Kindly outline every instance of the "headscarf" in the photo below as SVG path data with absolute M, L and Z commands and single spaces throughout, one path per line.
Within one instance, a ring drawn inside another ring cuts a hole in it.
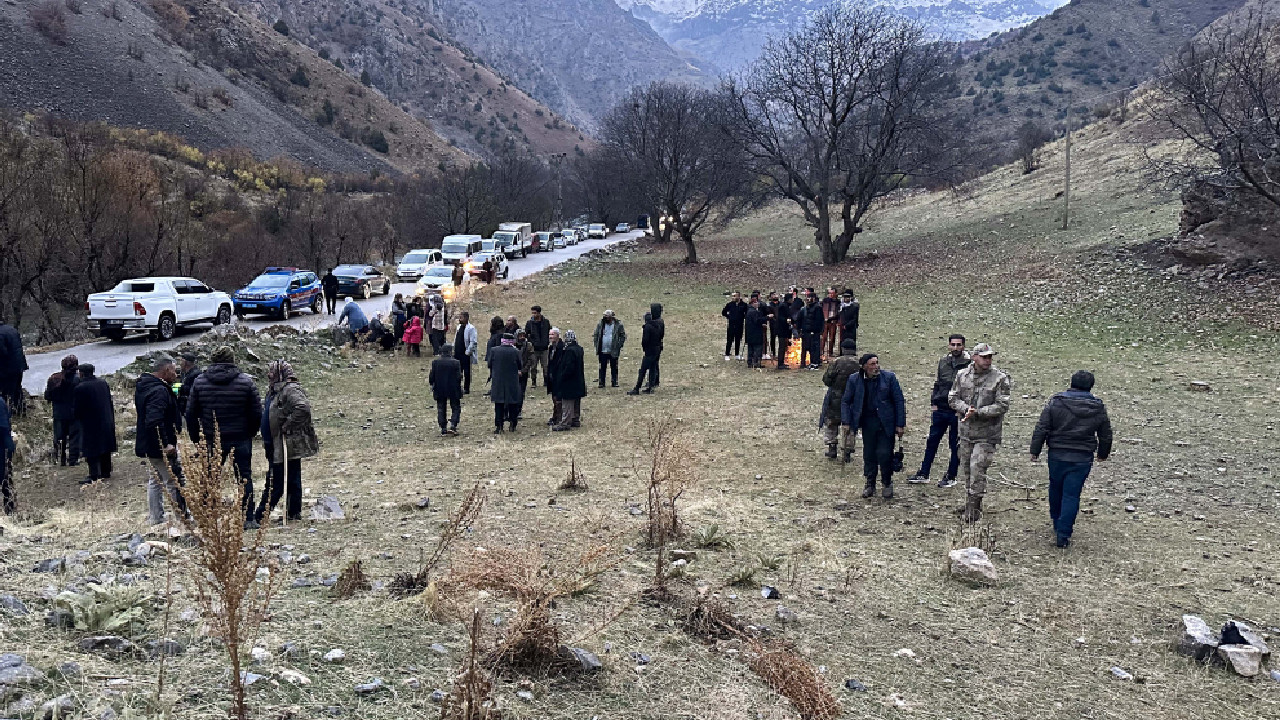
M 576 342 L 576 332 L 573 330 L 567 330 L 564 335 L 565 341 L 568 343 L 572 343 Z
M 349 304 L 354 302 L 353 298 L 349 296 L 344 297 L 344 305 Z
M 273 387 L 286 382 L 299 382 L 291 366 L 286 360 L 277 360 L 270 363 L 268 367 L 268 381 Z

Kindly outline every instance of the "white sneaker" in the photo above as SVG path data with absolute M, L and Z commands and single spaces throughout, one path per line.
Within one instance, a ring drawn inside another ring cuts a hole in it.
M 737 355 L 736 358 L 739 362 L 740 361 L 744 359 L 744 356 L 741 355 Z
M 724 356 L 724 361 L 731 361 L 731 356 L 727 355 Z
M 761 359 L 766 361 L 768 360 L 772 360 L 772 359 L 771 355 L 767 353 L 763 355 Z

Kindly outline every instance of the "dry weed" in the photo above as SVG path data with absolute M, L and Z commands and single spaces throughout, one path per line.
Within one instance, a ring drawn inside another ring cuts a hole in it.
M 431 581 L 431 575 L 438 567 L 443 560 L 451 546 L 470 529 L 477 519 L 485 501 L 479 486 L 477 482 L 464 497 L 456 510 L 448 519 L 431 553 L 416 573 L 400 573 L 391 582 L 391 593 L 401 596 L 417 594 L 427 588 Z
M 332 593 L 334 597 L 343 598 L 353 597 L 357 592 L 368 591 L 372 589 L 371 583 L 364 571 L 362 560 L 354 559 L 344 567 L 333 587 Z
M 468 627 L 469 649 L 461 672 L 455 679 L 453 692 L 448 695 L 442 706 L 442 717 L 446 720 L 495 720 L 501 716 L 491 697 L 493 685 L 490 672 L 481 666 L 480 661 L 481 632 L 482 626 L 480 609 L 473 609 L 470 623 Z
M 667 544 L 682 533 L 677 505 L 680 498 L 693 482 L 693 471 L 687 460 L 692 454 L 671 419 L 650 419 L 648 427 L 648 444 L 650 452 L 650 463 L 644 475 L 648 507 L 646 537 L 648 545 L 656 550 L 653 586 L 653 594 L 662 597 L 667 595 Z
M 568 473 L 566 477 L 559 486 L 559 490 L 572 491 L 585 491 L 590 488 L 583 474 L 576 466 L 576 457 L 571 453 L 571 465 Z
M 841 709 L 836 699 L 823 683 L 816 669 L 791 647 L 778 643 L 765 644 L 753 639 L 748 642 L 747 664 L 757 675 L 780 694 L 792 702 L 803 718 L 822 720 L 839 717 Z

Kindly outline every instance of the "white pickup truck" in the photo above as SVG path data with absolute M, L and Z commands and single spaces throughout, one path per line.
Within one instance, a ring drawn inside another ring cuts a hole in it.
M 88 329 L 113 340 L 122 340 L 129 331 L 147 331 L 157 338 L 167 341 L 174 336 L 178 327 L 207 323 L 215 325 L 229 323 L 232 317 L 233 301 L 227 293 L 215 291 L 196 279 L 184 277 L 147 277 L 122 281 L 109 292 L 91 294 L 86 300 L 86 309 Z

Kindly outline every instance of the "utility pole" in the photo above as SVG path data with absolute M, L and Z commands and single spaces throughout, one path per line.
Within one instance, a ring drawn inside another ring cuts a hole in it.
M 1068 110 L 1065 149 L 1064 198 L 1062 230 L 1067 230 L 1069 222 L 1071 182 L 1071 121 L 1069 112 Z
M 562 224 L 563 191 L 562 182 L 562 164 L 566 157 L 566 153 L 558 153 L 551 156 L 551 160 L 555 169 L 557 189 L 554 216 L 554 223 L 558 229 Z

